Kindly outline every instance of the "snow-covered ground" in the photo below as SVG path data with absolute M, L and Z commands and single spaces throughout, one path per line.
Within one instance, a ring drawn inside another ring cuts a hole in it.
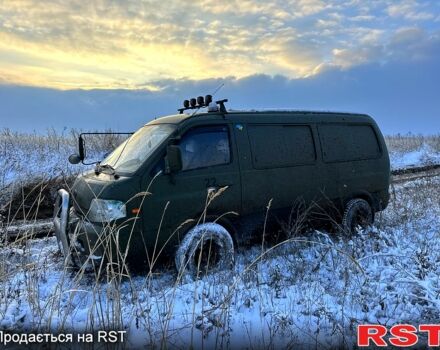
M 401 169 L 413 167 L 429 165 L 436 164 L 440 164 L 440 152 L 434 150 L 432 147 L 425 143 L 423 143 L 420 147 L 414 150 L 408 152 L 390 151 L 390 160 L 392 169 Z
M 274 247 L 260 245 L 241 249 L 236 253 L 236 264 L 233 271 L 214 274 L 195 281 L 187 277 L 180 279 L 173 269 L 159 268 L 152 274 L 135 274 L 120 281 L 98 281 L 90 274 L 78 275 L 63 268 L 63 260 L 53 237 L 0 245 L 0 331 L 21 332 L 30 330 L 40 332 L 92 332 L 98 329 L 118 329 L 127 331 L 126 343 L 132 346 L 187 348 L 192 345 L 196 348 L 280 348 L 327 348 L 337 346 L 350 347 L 354 344 L 356 325 L 366 323 L 390 325 L 397 323 L 437 323 L 440 315 L 440 176 L 399 184 L 391 188 L 392 200 L 387 209 L 377 217 L 375 226 L 350 238 L 319 232 L 293 236 L 289 241 Z M 0 190 L 15 183 L 78 173 L 86 168 L 68 164 L 67 158 L 76 148 L 75 138 L 59 136 L 17 135 L 4 132 L 0 136 Z M 440 163 L 438 137 L 432 143 L 419 139 L 402 147 L 391 138 L 389 147 L 392 168 L 396 169 Z M 100 148 L 92 156 L 99 158 L 110 146 Z
M 7 130 L 0 130 L 0 189 L 19 183 L 30 183 L 44 179 L 51 179 L 61 176 L 68 176 L 77 174 L 92 167 L 79 164 L 74 166 L 68 162 L 68 157 L 72 154 L 77 152 L 78 145 L 77 138 L 78 132 L 65 135 L 50 131 L 45 135 L 33 134 L 21 134 L 13 133 Z M 123 139 L 123 137 L 101 136 L 88 136 L 86 139 L 87 153 L 87 161 L 91 162 L 102 159 L 105 154 L 115 148 Z
M 91 332 L 100 328 L 127 330 L 126 344 L 130 347 L 205 348 L 332 348 L 336 346 L 353 347 L 357 324 L 378 323 L 388 326 L 398 323 L 437 323 L 440 316 L 440 176 L 395 185 L 392 189 L 392 201 L 386 210 L 377 216 L 375 226 L 350 238 L 318 232 L 293 236 L 290 241 L 275 247 L 257 245 L 237 252 L 234 271 L 213 274 L 196 281 L 186 277 L 179 281 L 173 269 L 160 268 L 152 274 L 137 274 L 118 282 L 95 281 L 92 275 L 79 276 L 63 269 L 63 261 L 53 237 L 9 245 L 0 249 L 0 330 L 16 331 Z

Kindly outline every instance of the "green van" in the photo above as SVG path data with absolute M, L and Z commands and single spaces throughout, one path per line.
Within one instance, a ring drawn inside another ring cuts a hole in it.
M 382 134 L 373 119 L 365 114 L 307 111 L 240 111 L 226 110 L 224 104 L 227 100 L 212 102 L 210 95 L 185 102 L 179 114 L 154 119 L 137 131 L 90 171 L 78 177 L 70 190 L 60 189 L 55 203 L 54 222 L 56 235 L 67 262 L 78 265 L 128 261 L 151 269 L 159 256 L 174 254 L 178 269 L 194 271 L 202 265 L 209 265 L 211 269 L 221 269 L 233 264 L 234 247 L 250 237 L 246 229 L 249 218 L 265 219 L 266 211 L 275 217 L 291 212 L 295 203 L 301 202 L 307 205 L 321 203 L 323 207 L 333 208 L 332 217 L 347 232 L 353 232 L 358 226 L 365 227 L 373 222 L 375 213 L 386 208 L 389 198 L 390 165 L 388 153 Z M 70 161 L 74 163 L 84 160 L 84 145 L 80 141 L 80 154 L 71 156 Z M 206 112 L 199 112 L 199 108 L 206 108 Z M 185 113 L 193 108 L 196 113 Z

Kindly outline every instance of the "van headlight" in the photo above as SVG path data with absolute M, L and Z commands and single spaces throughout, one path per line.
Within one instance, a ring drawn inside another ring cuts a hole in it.
M 107 222 L 121 218 L 126 217 L 126 207 L 124 203 L 120 201 L 114 200 L 97 199 L 93 199 L 91 203 L 90 209 L 88 215 L 87 215 L 89 220 L 95 222 Z

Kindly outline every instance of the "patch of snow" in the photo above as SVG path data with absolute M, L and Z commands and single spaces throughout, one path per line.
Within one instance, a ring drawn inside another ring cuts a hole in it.
M 392 169 L 401 169 L 436 164 L 440 164 L 440 152 L 437 152 L 424 142 L 419 149 L 407 153 L 395 152 L 390 152 L 390 160 Z

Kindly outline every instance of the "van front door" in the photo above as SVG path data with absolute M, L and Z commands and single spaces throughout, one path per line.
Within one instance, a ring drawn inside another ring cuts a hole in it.
M 144 232 L 156 231 L 154 237 L 160 229 L 158 244 L 162 244 L 169 239 L 170 235 L 179 236 L 184 232 L 175 230 L 187 220 L 191 220 L 203 222 L 206 216 L 209 221 L 213 218 L 233 212 L 239 213 L 241 209 L 241 183 L 235 141 L 229 124 L 192 127 L 183 134 L 178 144 L 181 150 L 182 158 L 182 170 L 174 174 L 158 176 L 153 182 L 150 188 L 151 195 L 145 201 L 144 207 L 147 211 L 143 216 Z M 170 242 L 176 241 L 179 237 L 172 237 Z

